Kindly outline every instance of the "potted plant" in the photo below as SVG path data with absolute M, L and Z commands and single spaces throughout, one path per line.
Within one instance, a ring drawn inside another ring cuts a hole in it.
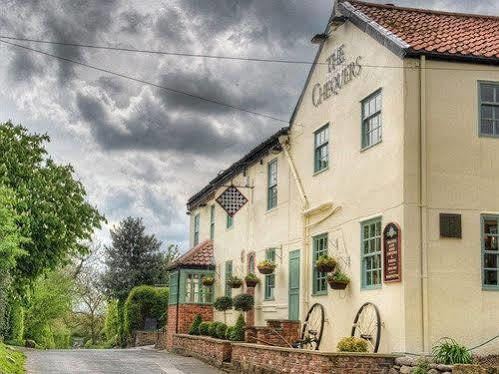
M 276 264 L 273 262 L 268 260 L 264 260 L 258 264 L 257 267 L 260 273 L 263 274 L 272 274 L 274 271 L 276 267 Z
M 232 288 L 239 288 L 242 286 L 243 282 L 241 278 L 235 276 L 231 276 L 227 281 L 227 284 Z
M 245 312 L 249 311 L 253 309 L 254 303 L 254 298 L 252 295 L 243 293 L 238 295 L 234 297 L 233 302 L 234 309 L 238 311 Z
M 315 265 L 318 271 L 326 273 L 334 271 L 335 268 L 337 264 L 337 261 L 333 258 L 326 254 L 321 256 L 320 256 L 316 262 Z
M 338 270 L 333 273 L 329 275 L 327 279 L 329 284 L 332 289 L 340 290 L 345 289 L 350 282 L 350 279 L 346 274 L 339 270 Z
M 253 273 L 249 273 L 245 278 L 245 282 L 247 287 L 255 287 L 260 281 L 257 276 Z
M 206 275 L 202 277 L 201 281 L 204 286 L 211 286 L 213 285 L 215 280 L 213 276 L 207 275 Z

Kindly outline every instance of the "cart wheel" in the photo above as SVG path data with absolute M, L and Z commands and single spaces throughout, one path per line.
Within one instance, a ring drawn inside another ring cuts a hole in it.
M 378 309 L 374 304 L 367 302 L 361 306 L 355 317 L 352 328 L 351 336 L 361 338 L 368 342 L 368 351 L 375 353 L 378 351 L 380 340 L 380 334 L 381 326 L 380 317 Z
M 324 309 L 322 305 L 317 303 L 312 306 L 308 312 L 302 328 L 302 334 L 301 339 L 304 343 L 302 348 L 312 350 L 318 350 L 322 337 L 324 325 L 325 318 L 324 317 Z

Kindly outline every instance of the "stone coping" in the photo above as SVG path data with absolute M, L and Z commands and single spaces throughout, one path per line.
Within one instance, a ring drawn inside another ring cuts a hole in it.
M 288 322 L 301 323 L 301 321 L 297 320 L 281 319 L 267 319 L 264 321 L 271 321 Z
M 231 342 L 232 345 L 236 347 L 238 346 L 250 348 L 255 349 L 267 350 L 271 350 L 283 352 L 290 352 L 311 354 L 315 355 L 330 356 L 355 356 L 362 357 L 385 358 L 395 358 L 400 357 L 400 355 L 394 354 L 367 353 L 351 352 L 329 352 L 300 349 L 282 347 L 278 347 L 258 344 L 247 343 L 243 343 Z
M 174 334 L 175 337 L 186 338 L 194 340 L 202 340 L 209 341 L 214 343 L 223 344 L 228 344 L 232 343 L 231 341 L 222 339 L 215 338 L 207 336 L 203 336 L 184 334 Z

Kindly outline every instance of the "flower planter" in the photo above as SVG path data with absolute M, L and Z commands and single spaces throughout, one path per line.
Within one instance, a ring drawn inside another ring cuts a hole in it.
M 213 285 L 215 281 L 213 277 L 203 277 L 201 281 L 203 285 L 208 287 Z
M 335 270 L 336 264 L 328 263 L 319 263 L 321 264 L 317 264 L 316 267 L 319 272 L 327 273 L 332 272 Z
M 246 286 L 250 288 L 252 288 L 256 287 L 256 286 L 259 282 L 259 280 L 257 279 L 245 279 Z
M 228 281 L 227 282 L 227 286 L 228 284 L 231 288 L 235 288 L 236 289 L 241 287 L 243 283 L 243 281 L 242 280 L 237 278 L 238 279 L 232 279 Z
M 348 286 L 349 282 L 350 281 L 342 280 L 328 280 L 328 282 L 331 288 L 337 290 L 342 290 L 346 288 Z
M 257 267 L 258 271 L 262 274 L 268 275 L 273 273 L 276 267 L 276 265 L 274 264 L 270 264 L 266 263 L 268 264 L 261 264 L 257 265 Z

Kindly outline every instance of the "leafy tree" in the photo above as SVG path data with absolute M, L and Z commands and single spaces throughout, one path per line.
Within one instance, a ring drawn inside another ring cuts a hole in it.
M 100 224 L 104 219 L 95 208 L 87 202 L 85 189 L 81 183 L 73 178 L 74 169 L 69 165 L 59 165 L 49 158 L 44 145 L 51 139 L 46 135 L 30 134 L 26 128 L 7 122 L 0 125 L 0 180 L 7 186 L 15 190 L 17 199 L 16 210 L 20 218 L 18 224 L 22 236 L 29 239 L 21 244 L 22 249 L 29 255 L 18 258 L 12 271 L 12 275 L 18 289 L 33 281 L 46 271 L 51 270 L 67 262 L 72 255 L 85 252 L 86 248 L 79 244 L 82 240 L 89 239 L 96 228 L 100 228 Z
M 71 313 L 74 286 L 71 278 L 59 271 L 60 272 L 52 272 L 46 276 L 41 277 L 34 282 L 32 292 L 27 310 L 25 318 L 25 338 L 33 340 L 42 346 L 48 348 L 52 348 L 56 347 L 56 340 L 61 341 L 65 339 L 62 335 L 67 335 L 65 326 L 62 321 Z
M 15 197 L 14 192 L 0 183 L 0 338 L 9 334 L 10 327 L 9 324 L 10 305 L 7 300 L 12 299 L 11 288 L 11 271 L 16 265 L 18 259 L 26 253 L 19 246 L 26 240 L 21 236 L 17 223 L 20 218 L 17 214 L 15 208 L 18 202 Z
M 162 262 L 162 257 L 160 251 L 161 242 L 153 235 L 145 235 L 145 227 L 141 218 L 129 217 L 120 222 L 119 226 L 111 229 L 112 246 L 105 246 L 105 261 L 106 269 L 102 277 L 102 284 L 108 296 L 124 302 L 129 292 L 135 287 L 141 285 L 154 285 L 160 277 L 163 271 Z

